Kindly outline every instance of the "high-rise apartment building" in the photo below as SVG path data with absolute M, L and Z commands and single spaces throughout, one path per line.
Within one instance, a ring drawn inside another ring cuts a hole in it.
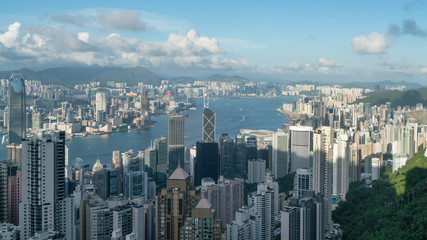
M 19 145 L 26 136 L 26 98 L 25 83 L 23 77 L 19 74 L 12 74 L 9 84 L 8 101 L 8 140 L 9 144 L 15 144 Z
M 298 198 L 302 198 L 306 196 L 307 196 L 307 192 L 312 191 L 313 191 L 313 178 L 312 169 L 307 169 L 301 168 L 296 170 L 296 173 L 294 179 L 294 190 L 293 197 Z
M 231 223 L 234 219 L 236 211 L 241 208 L 244 204 L 244 180 L 236 178 L 232 179 L 225 179 L 222 177 L 220 177 L 217 184 L 211 184 L 202 186 L 201 191 L 202 196 L 208 200 L 216 214 L 216 219 L 220 219 L 222 227 L 225 228 L 227 224 Z
M 202 140 L 205 141 L 215 141 L 216 123 L 216 114 L 212 110 L 207 107 L 205 107 L 203 111 L 202 122 Z
M 331 207 L 332 199 L 332 163 L 333 145 L 334 133 L 333 128 L 329 127 L 322 127 L 313 134 L 313 188 L 316 193 L 321 193 L 323 197 L 323 219 L 325 231 L 326 232 L 332 229 L 332 211 Z
M 23 143 L 22 150 L 23 155 L 22 162 L 22 200 L 20 204 L 20 215 L 19 220 L 21 228 L 21 239 L 28 239 L 37 232 L 51 230 L 61 231 L 64 223 L 63 218 L 63 206 L 62 201 L 65 197 L 65 132 L 61 131 L 50 131 L 46 130 L 37 134 L 34 134 L 26 139 Z
M 95 107 L 96 111 L 94 112 L 98 112 L 101 111 L 106 112 L 107 110 L 107 93 L 103 91 L 98 91 L 95 96 L 96 100 Z
M 337 133 L 337 137 L 334 139 L 335 141 L 333 149 L 333 179 L 332 181 L 333 185 L 333 189 L 332 194 L 335 196 L 339 196 L 344 197 L 348 190 L 349 186 L 350 157 L 350 149 L 348 135 L 343 133 Z
M 169 116 L 168 133 L 169 142 L 168 147 L 168 173 L 170 174 L 174 172 L 178 165 L 178 162 L 182 166 L 184 166 L 184 154 L 185 150 L 184 143 L 184 116 Z
M 147 90 L 143 90 L 141 94 L 140 100 L 141 110 L 141 114 L 143 115 L 149 112 L 149 103 L 148 92 Z

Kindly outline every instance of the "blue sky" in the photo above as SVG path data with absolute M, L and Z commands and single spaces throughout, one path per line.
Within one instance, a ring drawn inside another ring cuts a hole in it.
M 3 3 L 0 9 L 0 70 L 24 68 L 39 69 L 50 67 L 81 65 L 94 65 L 127 67 L 144 66 L 164 76 L 205 76 L 213 73 L 242 75 L 258 80 L 364 81 L 399 80 L 427 82 L 427 1 L 301 1 L 270 1 L 266 3 L 257 1 L 87 1 L 18 1 Z

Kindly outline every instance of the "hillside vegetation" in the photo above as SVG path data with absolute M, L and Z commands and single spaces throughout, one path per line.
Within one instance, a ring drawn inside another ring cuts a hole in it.
M 346 197 L 346 201 L 340 203 L 338 207 L 333 213 L 333 221 L 340 224 L 344 232 L 344 239 L 427 239 L 427 159 L 424 155 L 424 149 L 407 161 L 406 165 L 393 174 L 389 169 L 383 174 L 381 179 L 373 182 L 371 187 L 366 187 L 363 182 L 352 183 Z
M 425 106 L 427 103 L 427 88 L 420 88 L 412 90 L 404 91 L 391 91 L 375 92 L 368 94 L 366 98 L 358 101 L 359 102 L 369 103 L 372 105 L 376 105 L 378 106 L 387 102 L 391 102 L 392 107 L 403 106 L 414 106 L 418 103 L 423 103 Z

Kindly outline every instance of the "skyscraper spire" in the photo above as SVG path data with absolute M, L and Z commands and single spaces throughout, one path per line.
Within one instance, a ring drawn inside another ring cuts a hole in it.
M 13 73 L 10 79 L 8 95 L 8 132 L 9 144 L 15 144 L 19 145 L 26 136 L 26 100 L 25 83 L 22 75 Z

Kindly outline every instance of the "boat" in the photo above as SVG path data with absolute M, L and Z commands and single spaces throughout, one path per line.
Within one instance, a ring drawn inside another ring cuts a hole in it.
M 196 107 L 190 107 L 189 110 L 196 110 Z

